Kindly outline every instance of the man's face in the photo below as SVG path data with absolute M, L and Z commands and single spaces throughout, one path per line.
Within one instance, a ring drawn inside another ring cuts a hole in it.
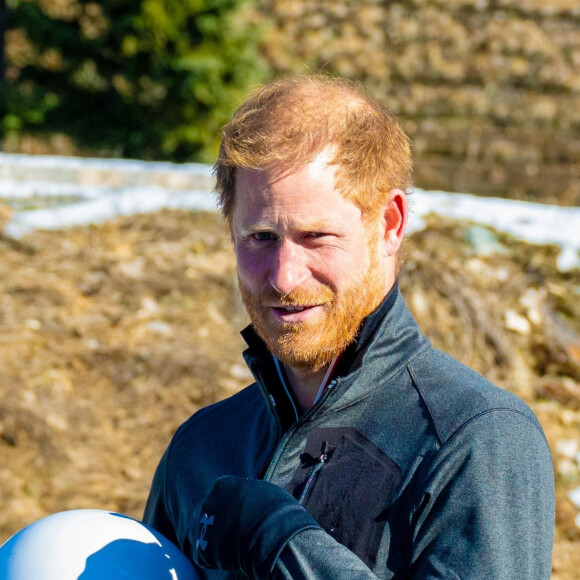
M 377 226 L 364 221 L 360 210 L 335 189 L 335 167 L 327 165 L 325 157 L 321 154 L 316 160 L 295 172 L 275 175 L 259 171 L 241 169 L 237 171 L 235 203 L 231 223 L 241 292 L 244 303 L 254 326 L 273 354 L 284 363 L 295 367 L 315 370 L 327 364 L 353 340 L 363 318 L 377 307 L 389 289 Z

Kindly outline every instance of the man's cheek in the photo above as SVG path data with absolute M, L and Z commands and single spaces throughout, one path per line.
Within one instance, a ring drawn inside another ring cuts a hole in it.
M 259 258 L 255 253 L 246 251 L 241 251 L 236 254 L 238 277 L 246 288 L 258 288 L 265 276 L 265 266 L 264 261 L 259 259 Z

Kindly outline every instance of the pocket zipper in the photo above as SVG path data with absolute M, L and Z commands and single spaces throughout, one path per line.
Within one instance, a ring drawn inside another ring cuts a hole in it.
M 331 449 L 329 442 L 324 442 L 323 445 L 322 452 L 312 470 L 308 478 L 298 499 L 298 502 L 301 506 L 305 500 L 307 495 L 315 480 L 318 473 L 324 465 L 328 462 Z

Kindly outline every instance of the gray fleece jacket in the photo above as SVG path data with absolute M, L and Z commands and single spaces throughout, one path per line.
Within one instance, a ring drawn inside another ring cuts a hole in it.
M 365 320 L 357 340 L 346 351 L 330 387 L 310 411 L 298 419 L 293 410 L 292 395 L 283 388 L 265 346 L 250 328 L 244 334 L 250 348 L 243 355 L 257 382 L 232 397 L 199 411 L 179 428 L 159 464 L 143 520 L 175 542 L 200 568 L 200 576 L 209 579 L 245 577 L 283 579 L 440 579 L 549 580 L 554 524 L 554 490 L 551 457 L 542 429 L 530 409 L 517 397 L 489 383 L 484 378 L 433 347 L 419 329 L 395 285 L 379 309 Z

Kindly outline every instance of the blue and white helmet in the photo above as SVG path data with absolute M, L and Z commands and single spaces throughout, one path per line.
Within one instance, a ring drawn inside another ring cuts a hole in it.
M 45 517 L 19 531 L 0 547 L 0 579 L 8 580 L 200 580 L 193 565 L 177 547 L 161 534 L 138 521 L 121 514 L 97 509 L 80 509 L 61 512 Z

